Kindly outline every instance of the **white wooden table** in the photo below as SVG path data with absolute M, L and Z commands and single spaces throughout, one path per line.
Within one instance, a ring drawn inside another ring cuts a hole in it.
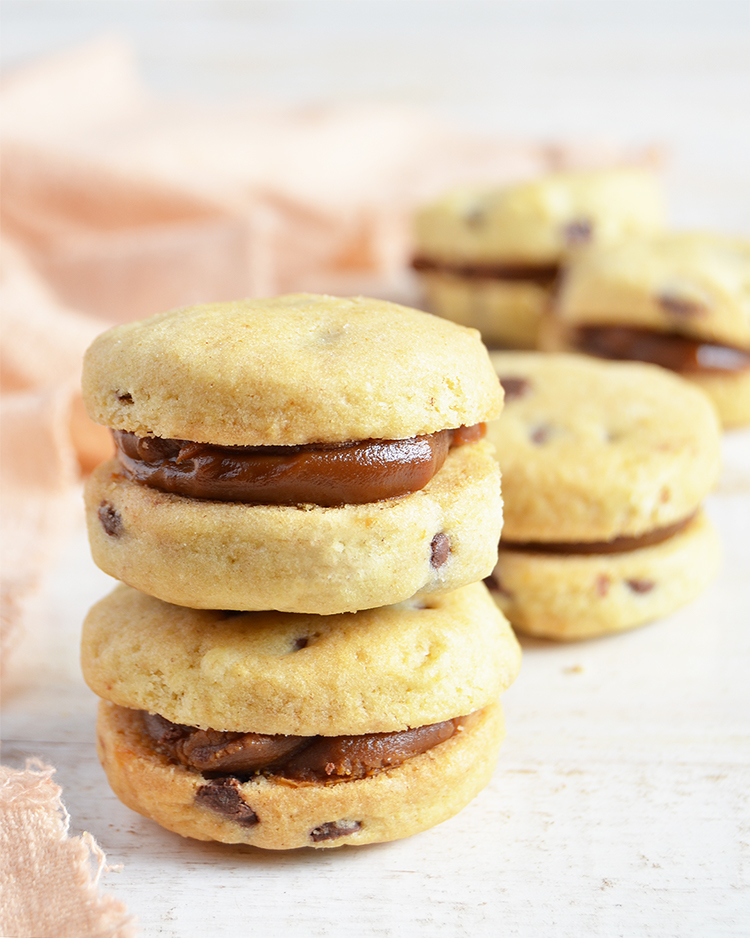
M 71 540 L 70 549 L 48 581 L 37 606 L 45 626 L 44 642 L 21 653 L 35 659 L 35 685 L 6 705 L 3 762 L 21 767 L 26 757 L 37 756 L 55 765 L 74 833 L 89 830 L 121 871 L 104 874 L 102 888 L 122 898 L 139 920 L 145 938 L 198 938 L 258 933 L 271 938 L 314 936 L 459 936 L 715 938 L 750 934 L 750 679 L 750 431 L 727 436 L 724 479 L 707 506 L 723 537 L 726 557 L 718 582 L 697 601 L 660 622 L 614 637 L 570 645 L 525 640 L 522 674 L 505 698 L 508 734 L 492 784 L 456 818 L 403 842 L 331 851 L 264 852 L 254 848 L 192 842 L 165 831 L 121 805 L 111 792 L 96 757 L 94 743 L 95 697 L 84 687 L 76 662 L 81 621 L 91 603 L 110 589 L 112 581 L 92 566 L 82 529 Z
M 35 684 L 5 707 L 3 761 L 20 767 L 28 755 L 54 763 L 75 834 L 88 829 L 121 871 L 103 875 L 103 888 L 121 897 L 139 920 L 144 938 L 199 938 L 262 934 L 264 938 L 445 936 L 549 938 L 737 938 L 750 933 L 750 433 L 727 437 L 727 470 L 708 508 L 724 539 L 726 557 L 718 582 L 692 605 L 653 625 L 615 637 L 566 646 L 526 640 L 522 674 L 505 698 L 508 734 L 491 786 L 457 817 L 422 835 L 389 845 L 284 854 L 186 841 L 129 811 L 112 796 L 94 752 L 95 699 L 79 678 L 77 650 L 81 619 L 112 583 L 91 564 L 83 532 L 78 530 L 38 602 L 45 642 L 23 652 L 34 662 Z M 250 94 L 285 101 L 380 99 L 426 105 L 475 129 L 530 139 L 575 139 L 601 135 L 632 144 L 664 142 L 671 151 L 672 219 L 678 223 L 747 232 L 750 227 L 748 5 L 742 2 L 560 3 L 364 3 L 238 4 L 18 3 L 5 3 L 5 61 L 53 49 L 122 26 L 133 39 L 149 82 L 164 91 Z

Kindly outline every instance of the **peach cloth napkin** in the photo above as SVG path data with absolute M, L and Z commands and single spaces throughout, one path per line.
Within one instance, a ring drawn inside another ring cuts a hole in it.
M 263 104 L 204 107 L 151 100 L 140 84 L 129 48 L 118 41 L 105 39 L 16 70 L 0 86 L 4 139 L 1 216 L 4 242 L 0 257 L 2 461 L 3 513 L 0 647 L 6 675 L 13 665 L 12 651 L 23 631 L 35 629 L 24 609 L 51 559 L 65 547 L 66 534 L 80 509 L 80 476 L 112 451 L 108 433 L 85 417 L 78 389 L 82 353 L 96 334 L 108 326 L 188 303 L 300 291 L 371 295 L 419 303 L 409 272 L 410 221 L 414 206 L 451 184 L 469 179 L 513 180 L 562 167 L 650 159 L 650 154 L 626 154 L 613 147 L 532 144 L 483 138 L 451 130 L 421 112 L 393 106 L 271 107 Z M 25 778 L 5 771 L 5 783 L 23 787 Z M 37 781 L 34 798 L 53 791 L 48 782 Z
M 90 836 L 72 837 L 68 835 L 69 818 L 61 802 L 61 788 L 51 781 L 52 768 L 39 764 L 29 764 L 23 772 L 0 767 L 0 933 L 9 938 L 134 938 L 136 930 L 122 903 L 109 896 L 99 896 L 97 889 L 97 879 L 105 864 L 104 856 Z M 97 873 L 91 876 L 92 860 L 97 864 Z

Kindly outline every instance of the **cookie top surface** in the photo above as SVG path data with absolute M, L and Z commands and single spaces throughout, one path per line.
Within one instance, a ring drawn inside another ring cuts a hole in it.
M 224 445 L 296 445 L 366 439 L 400 439 L 486 421 L 500 413 L 501 394 L 479 333 L 423 312 L 378 300 L 297 294 L 273 298 L 202 305 L 172 311 L 112 329 L 97 338 L 84 356 L 83 393 L 87 409 L 94 422 L 148 436 Z
M 86 681 L 95 693 L 120 705 L 161 714 L 172 722 L 221 730 L 296 735 L 335 735 L 393 731 L 438 722 L 482 708 L 512 683 L 520 667 L 520 650 L 514 635 L 483 584 L 476 583 L 439 597 L 356 613 L 321 617 L 270 612 L 242 614 L 196 610 L 170 605 L 122 585 L 93 607 L 85 621 L 82 643 L 82 666 Z
M 655 176 L 646 170 L 631 168 L 558 173 L 508 187 L 468 186 L 454 190 L 418 211 L 415 223 L 416 253 L 422 257 L 446 263 L 556 264 L 583 245 L 591 243 L 609 243 L 633 233 L 659 231 L 664 225 L 663 198 Z
M 707 233 L 672 232 L 650 237 L 635 237 L 617 245 L 586 250 L 571 262 L 555 304 L 557 318 L 569 324 L 625 325 L 681 334 L 750 349 L 750 241 Z
M 500 419 L 488 425 L 488 437 L 494 445 L 501 469 L 504 504 L 503 538 L 508 541 L 569 543 L 607 541 L 619 536 L 636 537 L 681 521 L 691 515 L 716 481 L 720 462 L 720 432 L 716 414 L 706 395 L 687 381 L 656 366 L 634 363 L 606 362 L 577 355 L 499 352 L 491 356 L 505 390 L 506 406 Z

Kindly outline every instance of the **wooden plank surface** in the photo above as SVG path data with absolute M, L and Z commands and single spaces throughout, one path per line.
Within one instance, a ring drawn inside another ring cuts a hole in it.
M 111 581 L 91 565 L 83 531 L 76 532 L 66 556 L 50 577 L 37 608 L 46 633 L 22 652 L 33 665 L 34 683 L 5 708 L 3 762 L 20 767 L 32 755 L 55 764 L 74 833 L 89 830 L 121 871 L 105 873 L 102 888 L 121 897 L 141 923 L 143 935 L 182 938 L 243 934 L 263 922 L 261 933 L 269 938 L 355 934 L 368 936 L 639 936 L 697 938 L 746 935 L 750 915 L 750 849 L 748 845 L 750 774 L 750 684 L 746 675 L 750 648 L 750 431 L 726 438 L 727 463 L 722 482 L 706 506 L 722 535 L 726 558 L 718 581 L 697 601 L 660 622 L 618 636 L 571 645 L 525 640 L 522 674 L 505 698 L 508 735 L 491 785 L 456 818 L 400 843 L 331 851 L 265 852 L 252 848 L 191 842 L 165 831 L 121 805 L 110 791 L 93 749 L 96 700 L 83 684 L 76 662 L 80 623 L 90 603 L 110 589 Z

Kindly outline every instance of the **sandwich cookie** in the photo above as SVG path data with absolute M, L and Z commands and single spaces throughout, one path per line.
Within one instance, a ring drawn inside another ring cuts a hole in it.
M 87 519 L 93 560 L 106 572 L 129 585 L 171 603 L 193 607 L 331 614 L 391 604 L 413 596 L 444 592 L 485 577 L 494 565 L 501 522 L 500 478 L 483 425 L 501 412 L 502 394 L 479 334 L 419 311 L 376 300 L 292 295 L 283 297 L 190 307 L 112 329 L 98 338 L 85 355 L 83 379 L 84 398 L 90 417 L 114 431 L 118 455 L 94 471 L 86 486 Z
M 714 409 L 704 394 L 683 379 L 651 364 L 602 362 L 585 356 L 494 352 L 493 361 L 505 391 L 506 407 L 501 418 L 489 425 L 488 435 L 496 445 L 503 481 L 505 519 L 496 570 L 488 581 L 497 602 L 516 629 L 530 634 L 560 640 L 586 638 L 633 627 L 667 614 L 697 596 L 716 575 L 720 554 L 717 535 L 699 505 L 718 477 L 720 432 Z
M 663 227 L 664 211 L 662 194 L 653 173 L 634 168 L 558 173 L 508 187 L 473 186 L 460 188 L 425 206 L 416 216 L 414 268 L 419 272 L 430 310 L 453 321 L 479 329 L 487 345 L 510 348 L 536 348 L 539 320 L 546 310 L 562 264 L 582 246 L 611 243 L 633 233 L 658 231 Z
M 404 838 L 455 815 L 489 782 L 504 733 L 499 695 L 516 679 L 521 651 L 510 627 L 481 582 L 442 596 L 357 613 L 321 617 L 274 612 L 229 613 L 176 607 L 122 585 L 91 609 L 83 628 L 82 663 L 85 680 L 102 699 L 98 721 L 99 755 L 113 790 L 127 806 L 183 836 L 277 849 L 362 844 Z
M 544 323 L 541 334 L 541 346 L 552 351 L 578 351 L 608 359 L 647 361 L 671 369 L 700 386 L 712 398 L 725 427 L 750 423 L 750 241 L 704 233 L 669 233 L 651 237 L 637 236 L 615 246 L 597 247 L 575 259 L 566 272 L 551 315 Z

